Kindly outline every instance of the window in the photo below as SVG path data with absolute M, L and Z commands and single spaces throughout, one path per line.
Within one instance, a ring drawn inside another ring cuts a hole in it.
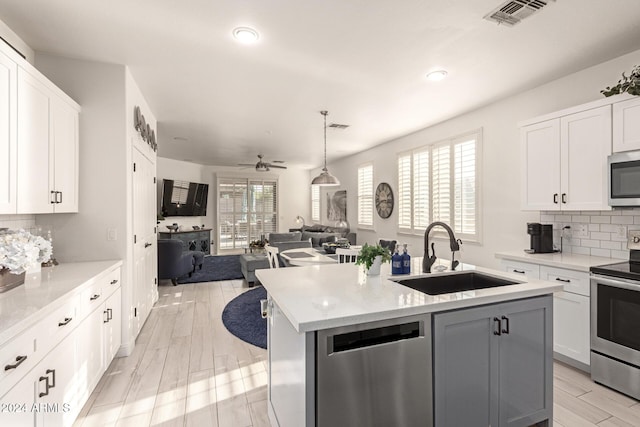
M 311 185 L 311 220 L 318 222 L 320 221 L 320 186 L 316 185 Z
M 358 168 L 358 225 L 370 227 L 373 226 L 373 164 L 367 164 Z
M 277 180 L 258 180 L 242 178 L 220 178 L 218 185 L 218 195 L 219 217 L 218 225 L 220 249 L 234 249 L 248 247 L 250 241 L 260 239 L 262 235 L 277 231 Z
M 481 140 L 481 132 L 477 131 L 460 137 L 417 149 L 410 152 L 401 153 L 398 157 L 398 225 L 400 229 L 409 232 L 422 233 L 431 222 L 440 221 L 450 225 L 458 237 L 479 241 L 478 176 L 479 169 L 477 161 Z

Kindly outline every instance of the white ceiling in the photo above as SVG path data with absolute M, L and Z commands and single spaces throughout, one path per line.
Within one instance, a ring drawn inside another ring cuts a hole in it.
M 260 0 L 81 0 L 0 0 L 0 18 L 36 51 L 128 65 L 157 118 L 160 156 L 212 165 L 230 165 L 257 161 L 256 153 L 264 153 L 266 162 L 276 159 L 308 169 L 322 164 L 323 122 L 319 110 L 329 110 L 328 123 L 350 124 L 347 130 L 328 129 L 328 161 L 380 144 L 499 99 L 640 48 L 640 0 L 558 0 L 514 27 L 500 26 L 481 19 L 503 1 L 499 0 Z M 237 26 L 251 26 L 261 33 L 259 43 L 248 46 L 237 43 L 230 32 Z M 427 81 L 424 74 L 439 67 L 449 71 L 448 79 L 438 83 Z

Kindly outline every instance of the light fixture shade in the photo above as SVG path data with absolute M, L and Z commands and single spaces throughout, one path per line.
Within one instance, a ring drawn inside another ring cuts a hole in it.
M 324 166 L 321 173 L 316 177 L 312 181 L 311 185 L 326 186 L 339 186 L 340 184 L 339 180 L 328 172 L 326 158 L 326 128 L 327 130 L 326 121 L 326 117 L 329 112 L 324 110 L 320 112 L 324 117 Z
M 339 180 L 328 172 L 325 168 L 322 173 L 313 179 L 311 185 L 328 186 L 339 186 L 340 184 Z

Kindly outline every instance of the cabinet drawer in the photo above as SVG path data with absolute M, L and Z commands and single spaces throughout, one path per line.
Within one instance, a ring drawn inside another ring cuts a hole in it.
M 105 280 L 100 280 L 81 292 L 80 297 L 80 303 L 78 309 L 78 318 L 82 319 L 91 313 L 96 309 L 102 305 L 108 296 L 103 294 L 105 291 Z
M 543 266 L 540 266 L 540 279 L 563 284 L 564 288 L 564 291 L 586 296 L 590 296 L 590 290 L 589 273 Z
M 109 296 L 113 294 L 121 285 L 121 268 L 116 268 L 116 269 L 108 273 L 108 275 L 104 282 L 103 291 L 105 292 L 105 296 Z
M 35 328 L 31 328 L 18 336 L 9 342 L 0 347 L 0 397 L 14 385 L 37 363 L 35 351 L 36 335 Z
M 506 260 L 502 260 L 501 263 L 503 270 L 512 273 L 521 274 L 528 278 L 536 279 L 540 278 L 540 266 L 534 264 L 526 263 L 516 261 Z
M 35 327 L 37 332 L 36 349 L 38 353 L 43 354 L 47 353 L 60 342 L 74 329 L 79 325 L 80 321 L 78 308 L 80 304 L 79 296 L 77 295 L 65 301 L 63 306 L 59 308 L 39 322 Z

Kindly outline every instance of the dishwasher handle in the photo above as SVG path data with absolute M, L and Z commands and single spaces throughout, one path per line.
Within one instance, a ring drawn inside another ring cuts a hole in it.
M 328 341 L 327 346 L 328 354 L 338 353 L 347 351 L 362 350 L 367 348 L 406 340 L 415 338 L 424 337 L 424 326 L 422 321 L 415 321 L 406 323 L 375 328 L 358 331 L 348 332 L 327 337 Z

